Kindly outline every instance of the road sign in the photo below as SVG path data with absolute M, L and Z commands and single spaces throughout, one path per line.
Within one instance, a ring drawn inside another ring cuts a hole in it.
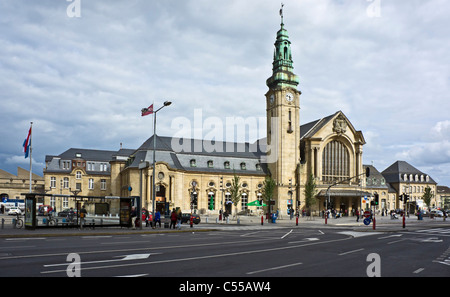
M 363 221 L 365 225 L 369 225 L 371 222 L 370 218 L 365 218 Z
M 371 215 L 370 211 L 366 211 L 365 210 L 364 215 L 365 218 L 369 218 Z

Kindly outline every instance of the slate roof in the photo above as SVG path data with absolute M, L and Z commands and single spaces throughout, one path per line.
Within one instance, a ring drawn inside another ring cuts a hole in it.
M 382 172 L 382 174 L 385 178 L 387 182 L 392 183 L 406 182 L 423 183 L 430 183 L 437 184 L 431 177 L 417 169 L 415 167 L 404 161 L 396 161 Z M 410 181 L 409 178 L 411 174 L 415 177 L 415 175 L 419 175 L 419 181 Z M 408 180 L 404 180 L 404 175 L 407 174 Z M 429 176 L 429 181 L 426 180 L 425 176 Z M 420 176 L 424 176 L 423 182 L 420 177 Z
M 266 164 L 261 163 L 261 157 L 265 155 L 259 146 L 259 142 L 251 143 L 245 143 L 218 141 L 202 140 L 186 138 L 181 138 L 161 136 L 156 135 L 156 149 L 155 158 L 157 162 L 163 162 L 173 169 L 195 172 L 224 173 L 232 173 L 233 169 L 237 174 L 244 174 L 267 175 L 267 168 Z M 146 161 L 153 164 L 153 136 L 148 139 L 133 153 L 131 162 L 127 167 L 139 167 L 140 161 Z M 229 161 L 229 168 L 225 168 L 224 163 Z M 208 166 L 208 161 L 212 161 L 213 167 Z M 241 169 L 241 163 L 245 163 L 245 169 Z M 195 166 L 190 165 L 192 160 L 195 160 Z M 258 165 L 260 169 L 256 169 Z

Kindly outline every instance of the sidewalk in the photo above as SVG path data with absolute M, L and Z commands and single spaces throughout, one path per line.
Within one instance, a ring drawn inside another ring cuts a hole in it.
M 388 216 L 376 216 L 376 229 L 373 229 L 373 222 L 367 226 L 363 223 L 363 218 L 356 222 L 356 217 L 331 218 L 327 220 L 327 225 L 322 217 L 300 217 L 297 226 L 295 216 L 292 220 L 288 217 L 276 220 L 276 223 L 268 223 L 266 219 L 261 226 L 261 217 L 253 216 L 239 216 L 239 222 L 234 218 L 229 218 L 228 223 L 219 221 L 217 216 L 201 216 L 201 223 L 192 227 L 188 224 L 182 224 L 181 230 L 164 228 L 159 228 L 144 227 L 135 229 L 122 227 L 104 227 L 97 226 L 93 229 L 88 227 L 82 229 L 74 228 L 38 228 L 34 230 L 23 229 L 15 229 L 11 224 L 5 224 L 0 231 L 0 238 L 48 237 L 55 236 L 102 236 L 132 234 L 153 234 L 173 232 L 204 232 L 226 230 L 266 230 L 282 228 L 338 228 L 369 232 L 373 231 L 386 232 L 394 232 L 428 228 L 446 227 L 450 228 L 450 221 L 449 217 L 445 222 L 442 218 L 431 219 L 426 217 L 419 221 L 416 216 L 411 215 L 405 222 L 406 229 L 402 227 L 402 216 L 398 219 L 393 220 Z
M 319 227 L 324 228 L 349 228 L 357 230 L 366 231 L 373 230 L 373 222 L 369 225 L 364 224 L 364 218 L 360 218 L 358 223 L 355 216 L 336 218 L 328 218 L 326 225 L 324 218 L 316 216 L 311 218 L 309 217 L 299 217 L 297 226 L 295 216 L 292 220 L 287 216 L 276 220 L 276 223 L 270 223 L 264 218 L 263 226 L 282 227 L 286 228 L 290 227 L 303 228 L 315 228 Z M 405 229 L 403 227 L 403 218 L 393 219 L 389 216 L 375 216 L 375 230 L 404 230 L 408 228 L 423 228 L 450 227 L 450 221 L 449 217 L 445 222 L 442 218 L 429 219 L 431 218 L 426 217 L 419 221 L 416 216 L 412 215 L 405 218 Z M 239 224 L 236 218 L 230 218 L 228 224 L 225 222 L 216 223 L 217 216 L 202 216 L 202 221 L 201 225 L 216 226 L 261 226 L 261 216 L 239 216 Z M 206 218 L 208 218 L 208 222 L 206 225 Z

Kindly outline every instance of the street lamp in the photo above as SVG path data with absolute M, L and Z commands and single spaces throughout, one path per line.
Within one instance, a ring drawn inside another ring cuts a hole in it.
M 152 219 L 153 223 L 153 227 L 156 227 L 155 214 L 155 209 L 156 189 L 156 178 L 155 180 L 156 172 L 155 168 L 156 162 L 155 158 L 156 144 L 156 115 L 158 111 L 167 106 L 171 105 L 172 102 L 168 101 L 165 101 L 163 105 L 158 109 L 154 112 L 154 123 L 153 128 L 154 126 L 153 137 L 153 179 L 152 177 L 153 182 L 152 201 L 152 212 L 153 214 Z

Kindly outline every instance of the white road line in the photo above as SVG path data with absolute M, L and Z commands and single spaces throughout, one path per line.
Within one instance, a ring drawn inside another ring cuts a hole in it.
M 293 230 L 292 228 L 290 231 L 281 237 L 281 239 L 283 239 L 294 231 Z
M 391 244 L 401 242 L 406 240 L 407 239 L 403 239 L 399 240 L 386 243 L 388 244 Z
M 354 250 L 338 254 L 340 256 L 352 253 L 358 252 L 364 250 L 364 248 L 359 249 L 355 250 Z
M 265 269 L 251 272 L 250 272 L 245 273 L 249 275 L 273 270 L 283 269 L 288 267 L 297 266 L 302 264 L 300 261 L 299 263 L 295 263 L 287 265 L 281 266 L 270 268 Z
M 143 277 L 149 275 L 147 274 L 137 274 L 135 275 L 130 275 L 116 276 L 117 277 Z
M 192 257 L 161 260 L 150 262 L 145 262 L 129 263 L 112 265 L 93 267 L 83 267 L 82 270 L 107 269 L 125 267 L 136 266 L 149 265 L 160 264 L 164 264 L 197 260 L 201 260 L 217 258 L 241 255 L 261 253 L 272 252 L 290 249 L 307 246 L 319 244 L 325 244 L 334 242 L 338 242 L 346 240 L 349 240 L 349 238 L 342 239 L 336 239 L 327 241 L 319 242 L 314 242 L 304 243 L 304 244 L 285 247 L 271 248 L 256 250 L 252 249 L 252 250 L 237 252 L 220 254 L 212 255 L 203 255 Z M 45 274 L 66 272 L 66 270 L 56 270 L 54 271 L 44 271 L 40 274 Z
M 425 268 L 420 268 L 418 269 L 412 273 L 417 274 L 423 271 L 424 269 Z

